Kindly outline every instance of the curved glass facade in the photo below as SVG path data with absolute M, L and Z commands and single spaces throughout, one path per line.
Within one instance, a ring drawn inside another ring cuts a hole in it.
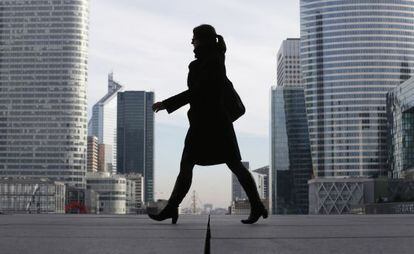
M 409 78 L 414 66 L 414 1 L 382 0 L 301 0 L 301 55 L 302 75 L 304 84 L 314 172 L 318 177 L 365 176 L 387 175 L 387 135 L 386 92 Z
M 2 0 L 0 4 L 0 177 L 30 177 L 49 178 L 62 181 L 80 187 L 85 187 L 87 135 L 87 104 L 86 97 L 89 0 L 24 0 Z

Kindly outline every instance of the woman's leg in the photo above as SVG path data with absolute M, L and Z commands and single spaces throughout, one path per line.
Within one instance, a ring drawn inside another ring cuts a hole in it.
M 157 214 L 147 214 L 152 220 L 160 221 L 171 218 L 172 220 L 172 224 L 176 224 L 178 217 L 178 207 L 191 187 L 192 177 L 192 171 L 195 164 L 185 156 L 183 155 L 180 166 L 180 172 L 178 176 L 173 190 L 169 199 L 166 207 L 162 211 Z
M 180 165 L 180 171 L 175 183 L 175 185 L 172 192 L 168 202 L 168 205 L 174 207 L 178 207 L 190 189 L 192 181 L 192 172 L 195 165 L 195 163 L 189 158 L 183 154 Z
M 230 162 L 226 163 L 230 170 L 235 174 L 241 185 L 245 191 L 250 203 L 252 211 L 253 210 L 258 209 L 262 209 L 263 205 L 260 199 L 260 197 L 254 180 L 248 169 L 240 162 L 242 161 L 233 161 L 235 162 Z

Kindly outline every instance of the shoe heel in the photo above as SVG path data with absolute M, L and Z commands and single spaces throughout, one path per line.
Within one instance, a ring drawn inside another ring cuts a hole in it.
M 262 212 L 262 216 L 264 219 L 268 218 L 268 213 L 267 209 L 264 209 L 263 214 Z
M 172 224 L 176 224 L 178 219 L 178 216 L 173 216 L 172 219 Z
M 179 214 L 178 213 L 178 207 L 174 212 L 174 213 L 171 218 L 172 218 L 172 224 L 176 224 L 178 219 Z

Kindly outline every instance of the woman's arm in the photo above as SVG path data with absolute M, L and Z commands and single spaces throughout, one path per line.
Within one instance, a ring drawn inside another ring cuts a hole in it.
M 154 103 L 152 107 L 153 111 L 157 112 L 161 110 L 167 110 L 168 113 L 171 113 L 188 103 L 188 90 L 181 93 L 171 97 L 161 102 L 158 102 Z

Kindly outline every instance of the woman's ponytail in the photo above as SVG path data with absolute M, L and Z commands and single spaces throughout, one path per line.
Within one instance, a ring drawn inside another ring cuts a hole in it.
M 221 52 L 225 53 L 226 51 L 226 46 L 223 36 L 219 35 L 215 36 L 217 37 L 217 47 Z

